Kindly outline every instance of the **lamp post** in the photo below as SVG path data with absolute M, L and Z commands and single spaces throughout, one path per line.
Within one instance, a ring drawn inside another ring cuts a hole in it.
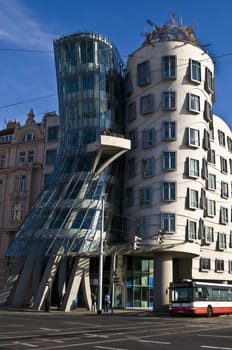
M 97 313 L 100 314 L 102 313 L 102 297 L 103 273 L 103 257 L 104 253 L 103 246 L 104 225 L 104 204 L 105 196 L 103 193 L 101 200 L 101 225 L 100 240 L 100 244 L 99 263 L 99 267 L 98 286 L 98 308 Z

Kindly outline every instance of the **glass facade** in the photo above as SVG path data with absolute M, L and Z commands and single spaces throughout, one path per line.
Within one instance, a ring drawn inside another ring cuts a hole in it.
M 92 33 L 79 33 L 59 38 L 54 41 L 54 47 L 61 128 L 61 142 L 55 170 L 50 176 L 47 188 L 21 228 L 7 252 L 8 256 L 21 255 L 46 255 L 55 254 L 60 251 L 69 254 L 94 254 L 98 249 L 101 230 L 101 220 L 102 199 L 103 193 L 105 198 L 105 230 L 111 233 L 110 226 L 114 215 L 120 211 L 121 197 L 119 187 L 121 183 L 121 161 L 117 160 L 96 176 L 92 170 L 96 156 L 96 152 L 87 152 L 87 145 L 99 139 L 106 129 L 116 134 L 123 134 L 124 122 L 122 96 L 123 92 L 122 77 L 122 61 L 116 48 L 106 37 Z M 116 238 L 112 234 L 108 237 L 111 241 Z M 50 133 L 48 137 L 54 137 Z M 100 163 L 105 161 L 101 158 Z

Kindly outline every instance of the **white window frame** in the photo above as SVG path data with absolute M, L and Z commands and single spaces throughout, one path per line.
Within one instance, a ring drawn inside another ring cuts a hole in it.
M 176 182 L 172 181 L 168 182 L 169 181 L 166 181 L 162 183 L 162 195 L 163 201 L 175 201 L 176 199 Z
M 187 228 L 188 240 L 191 241 L 196 241 L 197 239 L 197 232 L 198 228 L 197 221 L 195 220 L 190 219 L 188 220 L 187 221 Z
M 214 241 L 214 227 L 212 226 L 205 226 L 204 231 L 204 242 L 207 244 L 213 243 Z
M 189 159 L 189 168 L 188 173 L 189 177 L 196 178 L 198 178 L 200 174 L 199 161 L 198 159 L 191 158 L 187 158 Z
M 209 174 L 208 175 L 207 188 L 208 190 L 212 190 L 215 191 L 216 189 L 216 175 L 211 173 Z
M 172 170 L 176 170 L 176 152 L 164 151 L 163 152 L 163 170 L 167 171 Z
M 215 200 L 207 199 L 207 216 L 212 217 L 214 217 L 216 214 L 216 202 Z
M 162 63 L 163 71 L 162 73 L 163 79 L 176 79 L 176 56 L 163 56 L 162 59 Z
M 176 222 L 175 213 L 169 212 L 162 212 L 161 215 L 161 230 L 162 230 L 166 233 L 175 233 L 176 228 L 175 227 L 176 225 L 175 220 Z
M 221 181 L 221 197 L 227 199 L 229 196 L 229 184 L 223 181 Z
M 229 220 L 228 215 L 228 208 L 221 206 L 220 209 L 220 223 L 223 224 L 227 224 Z
M 176 140 L 176 122 L 174 121 L 164 121 L 163 124 L 163 139 L 166 140 Z
M 205 90 L 209 93 L 214 93 L 214 81 L 212 72 L 206 67 L 205 72 Z
M 223 158 L 225 157 L 220 156 L 221 171 L 223 174 L 227 174 L 228 170 L 227 163 L 227 159 Z
M 211 270 L 211 259 L 209 258 L 205 258 L 201 257 L 200 260 L 200 271 L 207 271 Z
M 209 150 L 208 151 L 208 162 L 215 165 L 216 163 L 216 155 L 215 150 L 211 149 Z
M 137 65 L 137 85 L 139 86 L 143 86 L 149 84 L 151 81 L 150 63 L 149 60 L 147 60 L 138 64 Z
M 192 128 L 188 128 L 188 146 L 196 148 L 199 148 L 200 146 L 200 130 Z
M 224 147 L 226 146 L 226 142 L 225 133 L 223 131 L 219 130 L 218 131 L 218 141 L 219 145 Z
M 226 233 L 223 233 L 219 232 L 218 235 L 218 248 L 220 251 L 224 251 L 227 247 L 227 240 Z
M 198 209 L 199 207 L 199 192 L 197 190 L 189 188 L 189 209 Z
M 220 259 L 215 259 L 215 272 L 224 272 L 224 260 Z
M 192 82 L 199 83 L 201 82 L 201 63 L 198 61 L 190 59 L 190 79 Z
M 164 91 L 162 95 L 163 106 L 163 110 L 176 110 L 176 92 L 174 91 Z
M 193 94 L 189 93 L 189 111 L 196 113 L 199 113 L 200 111 L 200 96 Z

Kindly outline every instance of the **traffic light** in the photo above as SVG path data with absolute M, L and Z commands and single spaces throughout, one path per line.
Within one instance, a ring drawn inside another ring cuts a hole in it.
M 133 250 L 135 250 L 139 248 L 140 247 L 142 238 L 138 236 L 134 236 L 133 246 Z

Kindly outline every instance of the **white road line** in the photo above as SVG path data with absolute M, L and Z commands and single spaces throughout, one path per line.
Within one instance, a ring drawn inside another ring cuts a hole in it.
M 108 347 L 98 346 L 94 346 L 94 348 L 104 349 L 113 350 L 126 350 L 128 349 L 122 348 Z
M 232 350 L 231 346 L 230 348 L 226 347 L 221 347 L 209 346 L 203 345 L 199 347 L 203 348 L 212 349 L 227 350 Z
M 37 345 L 23 342 L 21 342 L 15 341 L 17 342 L 13 342 L 13 344 L 17 344 L 29 347 L 39 347 Z
M 149 340 L 144 340 L 142 339 L 138 341 L 148 343 L 162 344 L 165 345 L 169 345 L 172 343 L 168 342 L 155 341 Z
M 56 332 L 60 332 L 60 330 L 58 329 L 44 328 L 39 328 L 40 330 L 51 331 Z

